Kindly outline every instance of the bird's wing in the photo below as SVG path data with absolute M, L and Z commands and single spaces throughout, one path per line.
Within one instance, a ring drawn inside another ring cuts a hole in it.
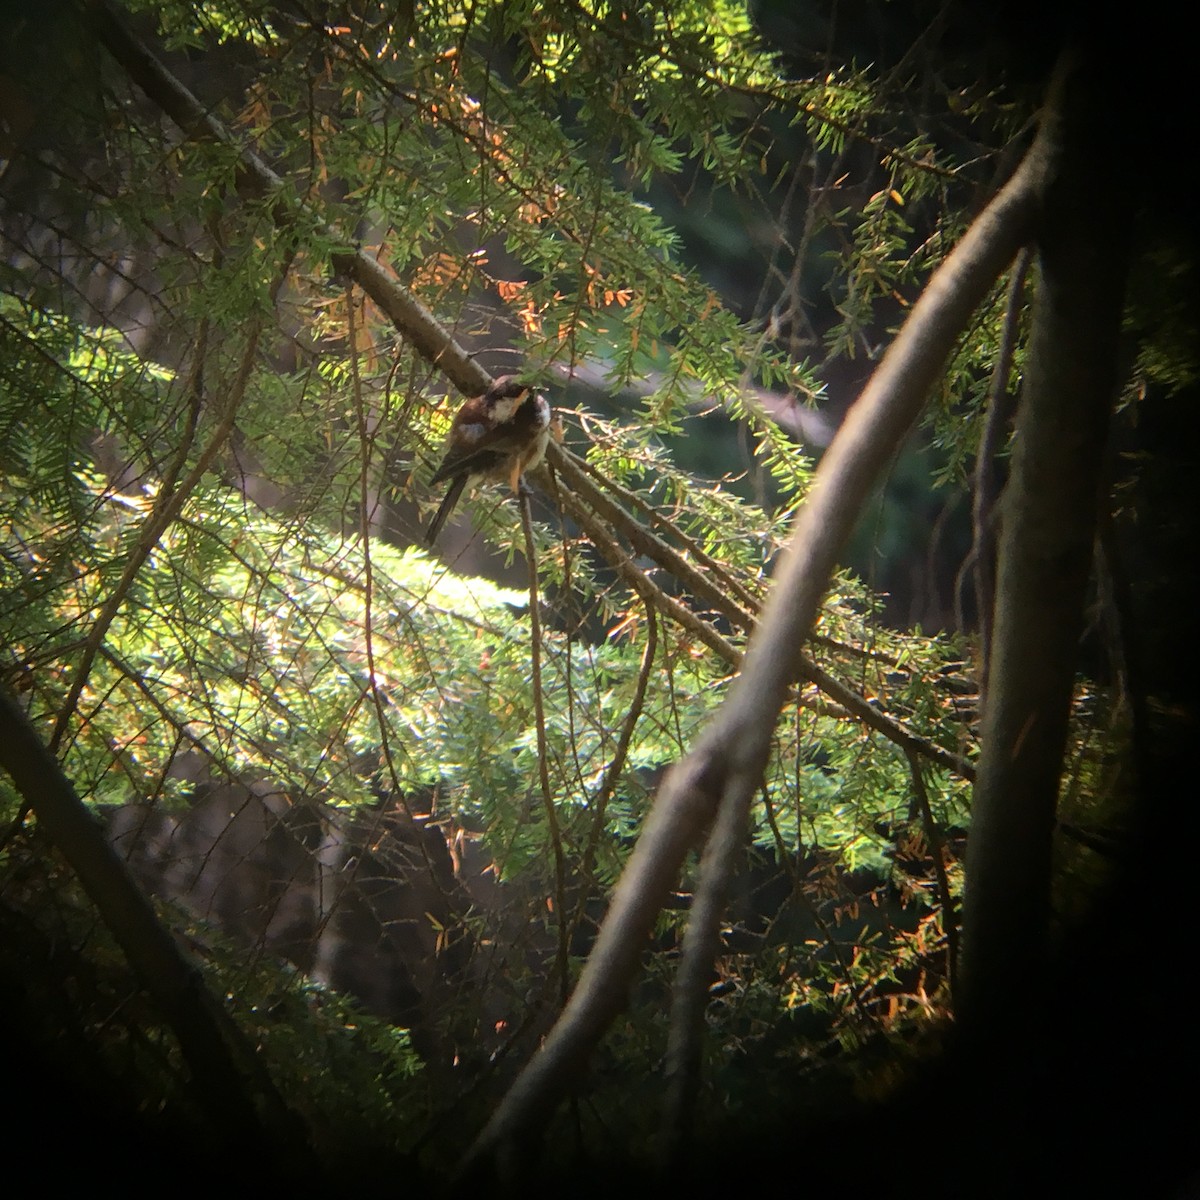
M 508 457 L 522 449 L 528 440 L 528 432 L 521 430 L 506 432 L 489 431 L 483 424 L 473 423 L 459 427 L 459 433 L 473 443 L 465 448 L 460 445 L 448 453 L 430 481 L 431 486 L 455 476 L 486 473 L 501 465 Z
M 455 475 L 474 470 L 473 463 L 482 449 L 478 444 L 488 431 L 487 426 L 479 421 L 460 425 L 457 429 L 462 441 L 468 443 L 465 450 L 459 444 L 448 448 L 440 465 L 430 480 L 431 485 L 439 483 Z

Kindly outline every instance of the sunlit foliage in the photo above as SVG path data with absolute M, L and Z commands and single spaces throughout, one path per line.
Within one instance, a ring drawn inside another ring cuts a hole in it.
M 89 805 L 189 801 L 169 771 L 177 755 L 198 749 L 225 775 L 278 780 L 282 791 L 347 811 L 390 803 L 480 836 L 517 905 L 573 948 L 557 967 L 574 973 L 586 902 L 602 903 L 621 872 L 661 771 L 683 754 L 724 695 L 789 522 L 811 481 L 812 457 L 764 406 L 763 393 L 803 406 L 824 395 L 828 373 L 872 360 L 966 223 L 965 209 L 1029 114 L 1017 100 L 948 91 L 940 114 L 960 136 L 936 137 L 892 116 L 896 81 L 853 63 L 802 77 L 763 49 L 744 5 L 718 0 L 657 6 L 600 2 L 310 6 L 138 1 L 125 9 L 178 72 L 201 63 L 190 84 L 232 141 L 179 131 L 108 58 L 57 114 L 59 138 L 23 148 L 1 179 L 7 262 L 0 273 L 0 682 L 19 695 Z M 974 749 L 972 670 L 959 639 L 888 629 L 875 596 L 848 572 L 835 581 L 809 652 L 859 704 L 857 710 L 802 680 L 787 707 L 749 836 L 756 864 L 787 880 L 786 896 L 747 937 L 732 916 L 711 1013 L 720 1086 L 738 1103 L 733 1067 L 770 1058 L 790 1071 L 828 1043 L 936 1013 L 946 997 L 947 931 L 962 883 L 952 840 L 967 826 L 966 779 Z M 517 506 L 485 489 L 466 508 L 485 541 L 519 571 L 503 586 L 415 547 L 433 461 L 456 399 L 446 379 L 330 268 L 337 252 L 363 246 L 492 370 L 521 369 L 549 390 L 564 419 L 567 447 L 746 617 L 741 624 L 635 551 L 626 560 L 658 590 L 638 589 L 546 493 L 535 511 L 535 562 L 527 565 Z M 701 187 L 763 221 L 763 302 L 755 313 L 735 313 L 687 256 L 654 191 Z M 1005 304 L 999 292 L 953 363 L 930 417 L 945 480 L 961 480 L 971 459 Z M 674 452 L 721 419 L 738 427 L 744 456 L 723 478 L 696 478 Z M 642 999 L 622 1037 L 640 1053 L 661 1034 L 661 998 Z M 238 174 L 252 151 L 282 180 L 279 194 L 246 198 Z M 1143 352 L 1145 370 L 1184 379 L 1194 367 L 1168 346 Z M 665 915 L 651 981 L 664 981 L 682 912 Z M 872 712 L 921 740 L 918 766 Z M 299 1005 L 312 985 L 288 975 L 279 986 Z M 812 319 L 813 295 L 829 300 L 832 319 Z M 531 602 L 543 617 L 540 643 L 531 640 Z M 21 806 L 0 783 L 7 821 Z M 12 73 L 36 104 L 41 84 Z

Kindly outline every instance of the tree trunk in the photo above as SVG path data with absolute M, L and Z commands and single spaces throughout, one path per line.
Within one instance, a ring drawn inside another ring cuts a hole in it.
M 980 1029 L 1009 1005 L 1014 982 L 1027 976 L 1046 953 L 1049 924 L 1052 837 L 1102 480 L 1104 450 L 1116 379 L 1117 347 L 1124 289 L 1130 212 L 1112 106 L 1105 99 L 1112 79 L 1104 77 L 1095 58 L 1076 60 L 1063 71 L 1050 120 L 1054 136 L 1038 229 L 1038 280 L 1010 480 L 1002 506 L 995 618 L 966 875 L 959 1017 L 967 1029 Z

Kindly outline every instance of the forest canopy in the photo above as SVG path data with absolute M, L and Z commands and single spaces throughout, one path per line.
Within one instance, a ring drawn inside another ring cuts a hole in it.
M 442 1183 L 459 1162 L 541 1165 L 703 1163 L 707 1134 L 771 1138 L 793 1114 L 853 1115 L 889 1102 L 954 1036 L 1033 1029 L 1004 997 L 1014 982 L 1045 1000 L 1030 1050 L 1086 1003 L 1056 968 L 1110 894 L 1154 879 L 1146 828 L 1174 818 L 1162 793 L 1190 729 L 1171 568 L 1190 547 L 1180 447 L 1196 385 L 1193 233 L 1170 192 L 1104 166 L 1144 113 L 1104 111 L 1111 42 L 1053 36 L 1022 57 L 1002 13 L 940 3 L 846 15 L 834 4 L 671 3 L 206 4 L 102 1 L 8 13 L 0 70 L 0 766 L 0 986 L 37 1068 L 90 1111 L 99 1093 L 120 1096 L 117 1116 L 303 1150 L 316 1169 L 338 1171 L 360 1148 Z M 519 489 L 475 478 L 433 547 L 422 536 L 443 492 L 432 484 L 458 409 L 509 375 L 553 407 L 548 444 Z

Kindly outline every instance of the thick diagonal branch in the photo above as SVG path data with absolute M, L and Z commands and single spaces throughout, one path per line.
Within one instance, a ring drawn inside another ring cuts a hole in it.
M 37 817 L 38 824 L 68 861 L 148 993 L 153 997 L 175 1036 L 191 1073 L 193 1097 L 227 1147 L 300 1165 L 308 1157 L 302 1128 L 287 1108 L 252 1047 L 216 997 L 207 989 L 199 969 L 164 925 L 89 811 L 17 702 L 0 691 L 0 764 Z
M 237 190 L 244 197 L 272 200 L 275 223 L 283 229 L 319 227 L 330 242 L 347 247 L 330 255 L 333 268 L 359 285 L 399 329 L 407 341 L 427 360 L 441 369 L 465 394 L 480 395 L 491 381 L 487 373 L 418 299 L 365 250 L 352 248 L 351 240 L 320 222 L 316 214 L 297 200 L 281 179 L 261 158 L 239 142 L 159 60 L 128 29 L 118 13 L 103 0 L 90 4 L 88 13 L 101 43 L 145 94 L 190 138 L 209 140 L 231 147 L 238 154 Z
M 645 554 L 678 579 L 694 595 L 739 628 L 749 631 L 754 619 L 752 599 L 729 586 L 730 578 L 715 580 L 641 524 L 590 480 L 585 465 L 567 450 L 551 442 L 546 460 L 582 502 L 568 502 L 571 515 L 632 588 L 646 599 L 653 590 L 661 608 L 665 594 L 654 588 L 612 536 L 612 530 L 622 531 L 636 552 Z M 236 185 L 247 197 L 275 199 L 274 217 L 284 228 L 291 222 L 320 223 L 289 194 L 283 180 L 253 152 L 243 146 L 129 31 L 107 4 L 100 0 L 92 6 L 93 20 L 101 41 L 143 91 L 190 137 L 214 140 L 236 149 L 241 162 Z M 440 368 L 464 394 L 480 394 L 491 381 L 489 375 L 415 296 L 363 250 L 348 250 L 332 255 L 335 268 L 362 287 L 403 336 L 430 363 Z M 910 747 L 961 774 L 970 774 L 970 768 L 874 709 L 806 660 L 799 673 L 822 689 L 854 715 L 902 747 Z M 667 600 L 663 612 L 696 635 L 733 667 L 740 661 L 736 649 L 711 626 L 678 601 Z M 326 235 L 335 242 L 347 240 L 327 228 Z
M 838 557 L 871 490 L 918 413 L 970 316 L 1031 234 L 1043 165 L 1042 139 L 1038 140 L 1012 179 L 973 224 L 963 240 L 934 275 L 822 461 L 808 499 L 801 511 L 731 695 L 691 753 L 668 774 L 612 900 L 611 908 L 573 996 L 553 1030 L 517 1080 L 465 1158 L 464 1173 L 482 1170 L 527 1148 L 575 1078 L 597 1040 L 623 1006 L 648 935 L 685 856 L 711 822 L 719 804 L 734 806 L 735 814 L 725 827 L 740 827 L 762 777 L 778 715 L 788 691 L 801 670 L 800 651 L 814 621 Z

